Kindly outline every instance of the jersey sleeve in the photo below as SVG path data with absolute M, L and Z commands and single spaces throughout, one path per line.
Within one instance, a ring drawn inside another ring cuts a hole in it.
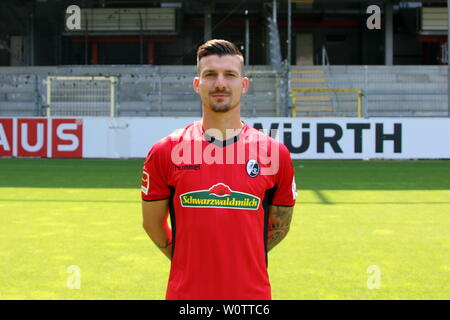
M 294 169 L 292 161 L 289 150 L 282 144 L 280 144 L 279 152 L 279 158 L 280 164 L 279 169 L 276 175 L 276 180 L 277 188 L 274 194 L 272 201 L 272 205 L 287 206 L 294 206 L 297 195 L 295 179 Z
M 168 181 L 171 169 L 170 164 L 171 164 L 170 157 L 170 140 L 164 139 L 155 144 L 150 150 L 144 163 L 142 176 L 141 191 L 141 196 L 144 201 L 153 201 L 167 199 L 171 193 Z

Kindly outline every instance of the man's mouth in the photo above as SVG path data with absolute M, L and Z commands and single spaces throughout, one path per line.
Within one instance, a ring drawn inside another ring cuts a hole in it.
M 229 96 L 229 94 L 221 93 L 219 94 L 211 94 L 212 97 L 217 98 L 224 98 Z

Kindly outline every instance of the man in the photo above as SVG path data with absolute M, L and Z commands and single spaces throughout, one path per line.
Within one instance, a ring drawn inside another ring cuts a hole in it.
M 150 151 L 144 165 L 142 192 L 143 227 L 151 239 L 172 262 L 166 295 L 166 299 L 259 299 L 271 299 L 271 292 L 267 269 L 267 252 L 282 240 L 289 230 L 296 194 L 293 167 L 289 152 L 285 146 L 244 123 L 240 119 L 240 96 L 248 90 L 249 80 L 243 76 L 243 56 L 234 44 L 224 40 L 209 40 L 197 50 L 197 66 L 198 76 L 193 79 L 193 88 L 199 95 L 202 103 L 203 115 L 201 120 L 177 131 L 156 143 Z M 167 220 L 170 213 L 171 229 Z

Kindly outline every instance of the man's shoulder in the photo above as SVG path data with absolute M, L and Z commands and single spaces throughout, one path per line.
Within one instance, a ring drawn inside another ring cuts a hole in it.
M 151 149 L 151 152 L 161 151 L 170 151 L 173 147 L 175 145 L 183 140 L 183 139 L 190 138 L 195 135 L 194 130 L 196 123 L 191 123 L 185 127 L 174 130 L 172 133 L 164 137 L 155 143 Z
M 187 127 L 177 129 L 170 134 L 166 137 L 165 138 L 175 142 L 178 142 L 184 139 L 191 139 L 197 135 L 198 135 L 198 122 L 194 122 L 186 126 Z

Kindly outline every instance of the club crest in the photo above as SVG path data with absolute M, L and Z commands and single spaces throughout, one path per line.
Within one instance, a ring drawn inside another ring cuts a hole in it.
M 248 161 L 246 165 L 246 170 L 248 175 L 253 178 L 257 176 L 260 172 L 260 166 L 256 160 L 254 159 L 252 159 Z

